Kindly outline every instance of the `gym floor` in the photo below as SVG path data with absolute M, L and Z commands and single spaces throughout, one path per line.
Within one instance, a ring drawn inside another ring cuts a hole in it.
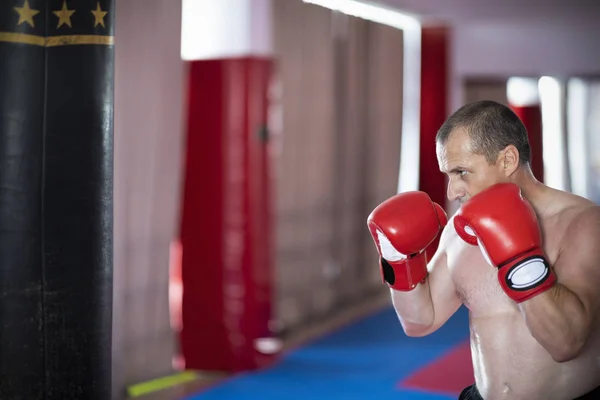
M 264 370 L 219 379 L 208 376 L 194 382 L 141 398 L 145 400 L 197 400 L 228 399 L 268 400 L 275 399 L 363 399 L 371 397 L 381 399 L 444 400 L 456 399 L 463 387 L 474 383 L 470 355 L 467 311 L 463 307 L 437 333 L 421 338 L 410 338 L 403 333 L 393 309 L 389 305 L 385 305 L 364 311 L 361 317 L 351 319 L 350 323 L 338 322 L 324 334 L 306 334 L 295 343 L 288 344 L 288 349 L 278 363 Z

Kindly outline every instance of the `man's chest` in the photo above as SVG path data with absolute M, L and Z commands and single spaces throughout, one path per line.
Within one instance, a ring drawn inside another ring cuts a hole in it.
M 447 250 L 447 259 L 449 271 L 459 297 L 467 308 L 476 316 L 492 315 L 516 310 L 516 304 L 508 298 L 499 284 L 497 268 L 488 263 L 479 247 L 470 245 L 464 242 L 456 234 L 449 241 L 449 246 Z M 543 228 L 544 241 L 542 246 L 552 266 L 558 255 L 556 239 L 557 235 L 547 231 L 549 225 Z
M 456 289 L 457 294 L 467 308 L 474 314 L 488 314 L 500 311 L 510 305 L 507 297 L 503 292 L 499 284 L 497 274 L 497 269 L 488 264 L 478 246 L 473 246 L 465 243 L 457 235 L 452 241 L 452 246 L 448 248 L 447 256 L 448 266 L 452 280 Z

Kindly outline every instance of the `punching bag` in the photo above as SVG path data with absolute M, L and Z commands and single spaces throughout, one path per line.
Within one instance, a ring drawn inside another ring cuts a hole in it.
M 111 399 L 111 371 L 113 166 L 114 0 L 3 0 L 0 4 L 0 399 L 46 400 L 89 399 Z

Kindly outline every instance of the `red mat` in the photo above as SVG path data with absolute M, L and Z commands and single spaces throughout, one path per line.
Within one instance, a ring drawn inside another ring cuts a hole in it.
M 467 386 L 473 384 L 474 380 L 474 375 L 471 356 L 470 345 L 468 341 L 466 341 L 432 363 L 418 370 L 414 373 L 398 383 L 402 389 L 415 389 L 453 395 L 457 395 Z

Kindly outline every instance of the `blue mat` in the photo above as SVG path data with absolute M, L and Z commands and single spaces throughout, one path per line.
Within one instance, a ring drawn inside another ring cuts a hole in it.
M 404 334 L 392 307 L 379 312 L 285 355 L 281 361 L 269 368 L 255 372 L 236 375 L 207 390 L 185 399 L 190 400 L 235 399 L 242 400 L 269 400 L 280 399 L 291 400 L 336 399 L 382 399 L 449 400 L 457 397 L 397 388 L 399 381 L 438 358 L 468 338 L 468 313 L 463 307 L 437 333 L 421 338 L 410 338 Z

